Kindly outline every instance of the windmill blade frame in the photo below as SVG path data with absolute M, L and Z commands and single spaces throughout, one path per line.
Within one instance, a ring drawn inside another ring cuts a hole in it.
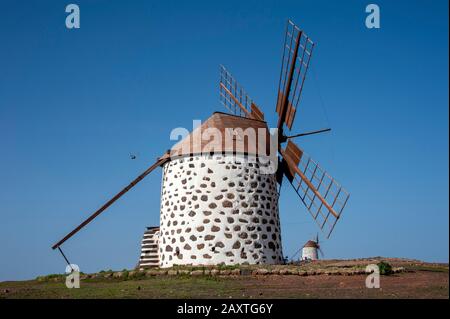
M 264 121 L 264 114 L 261 110 L 256 104 L 250 97 L 243 88 L 223 65 L 220 65 L 219 100 L 228 111 L 235 115 L 242 116 L 253 119 Z
M 342 186 L 313 160 L 308 156 L 294 143 L 288 139 L 288 144 L 285 150 L 280 148 L 280 152 L 288 168 L 285 173 L 294 189 L 309 212 L 327 238 L 329 238 L 347 202 L 350 195 Z
M 286 124 L 287 128 L 291 131 L 302 93 L 304 84 L 315 44 L 301 29 L 290 20 L 288 20 L 286 27 L 280 75 L 278 89 L 278 94 L 276 108 L 279 117 L 277 127 L 281 133 L 283 130 L 283 125 Z
M 102 213 L 110 206 L 121 197 L 142 180 L 155 169 L 160 166 L 167 162 L 170 158 L 169 153 L 166 153 L 161 157 L 153 164 L 129 184 L 97 210 L 64 237 L 52 246 L 53 250 L 58 248 L 65 242 L 77 233 L 83 228 Z
M 325 256 L 320 246 L 317 248 L 322 258 L 326 257 Z

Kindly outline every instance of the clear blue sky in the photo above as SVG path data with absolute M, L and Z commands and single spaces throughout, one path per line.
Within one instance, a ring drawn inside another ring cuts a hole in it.
M 332 133 L 300 139 L 299 144 L 351 192 L 350 201 L 330 240 L 324 241 L 323 248 L 327 258 L 390 256 L 416 258 L 431 261 L 448 261 L 449 242 L 448 53 L 448 1 L 373 1 L 381 7 L 381 30 L 368 30 L 364 26 L 366 1 L 110 1 L 75 1 L 81 8 L 81 30 L 65 29 L 65 7 L 70 1 L 22 1 L 1 1 L 0 23 L 0 280 L 32 278 L 37 275 L 65 271 L 64 260 L 50 246 L 135 177 L 172 145 L 168 135 L 174 127 L 191 127 L 193 119 L 206 119 L 214 111 L 225 111 L 218 101 L 218 65 L 224 63 L 262 108 L 271 125 L 275 125 L 275 102 L 281 55 L 282 38 L 286 19 L 290 18 L 303 28 L 317 43 L 295 126 L 301 131 L 331 126 Z M 160 170 L 151 175 L 63 247 L 68 256 L 86 272 L 136 266 L 140 242 L 145 226 L 159 224 Z M 284 254 L 290 256 L 318 230 L 316 226 L 287 183 L 282 190 L 280 208 Z M 134 161 L 129 158 L 130 152 L 140 155 Z

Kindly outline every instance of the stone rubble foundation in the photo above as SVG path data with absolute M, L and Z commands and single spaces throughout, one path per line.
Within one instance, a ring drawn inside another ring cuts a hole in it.
M 272 269 L 258 268 L 254 269 L 248 268 L 222 269 L 212 268 L 207 268 L 203 269 L 196 269 L 192 270 L 182 269 L 153 269 L 145 271 L 128 271 L 126 277 L 130 279 L 137 278 L 160 276 L 234 276 L 270 276 L 274 275 L 291 276 L 317 276 L 321 275 L 332 276 L 344 276 L 365 275 L 368 273 L 363 269 L 331 269 L 303 270 L 300 268 L 278 268 Z M 120 271 L 118 272 L 107 273 L 101 274 L 101 273 L 82 275 L 80 279 L 112 278 L 115 279 L 125 278 L 125 271 Z M 395 267 L 392 269 L 393 274 L 407 272 L 409 271 L 403 267 Z

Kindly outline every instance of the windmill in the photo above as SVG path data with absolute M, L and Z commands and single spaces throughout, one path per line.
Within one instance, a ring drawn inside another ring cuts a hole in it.
M 317 233 L 315 240 L 309 240 L 303 245 L 302 250 L 301 260 L 318 260 L 319 258 L 319 254 L 317 253 L 320 253 L 322 259 L 324 255 L 321 249 L 321 247 L 319 241 L 319 237 Z
M 278 117 L 276 135 L 271 134 L 263 112 L 225 68 L 221 65 L 219 89 L 221 102 L 230 113 L 216 112 L 201 125 L 160 157 L 150 167 L 74 229 L 51 247 L 58 249 L 69 263 L 60 246 L 88 224 L 155 169 L 159 167 L 163 170 L 159 235 L 157 247 L 160 267 L 169 267 L 179 264 L 199 264 L 282 263 L 283 259 L 278 206 L 279 194 L 278 188 L 286 177 L 303 204 L 326 236 L 330 236 L 350 196 L 337 182 L 299 147 L 293 142 L 294 138 L 329 131 L 328 129 L 289 135 L 293 125 L 314 47 L 314 43 L 302 30 L 289 20 L 286 27 L 276 105 Z M 251 130 L 258 131 L 257 135 L 246 134 Z

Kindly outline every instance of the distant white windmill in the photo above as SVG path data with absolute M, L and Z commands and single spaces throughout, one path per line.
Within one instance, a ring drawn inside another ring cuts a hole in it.
M 319 251 L 321 255 L 323 258 L 323 253 L 320 247 L 318 235 L 317 233 L 315 240 L 308 240 L 305 244 L 302 249 L 302 255 L 301 260 L 318 260 L 319 258 Z

